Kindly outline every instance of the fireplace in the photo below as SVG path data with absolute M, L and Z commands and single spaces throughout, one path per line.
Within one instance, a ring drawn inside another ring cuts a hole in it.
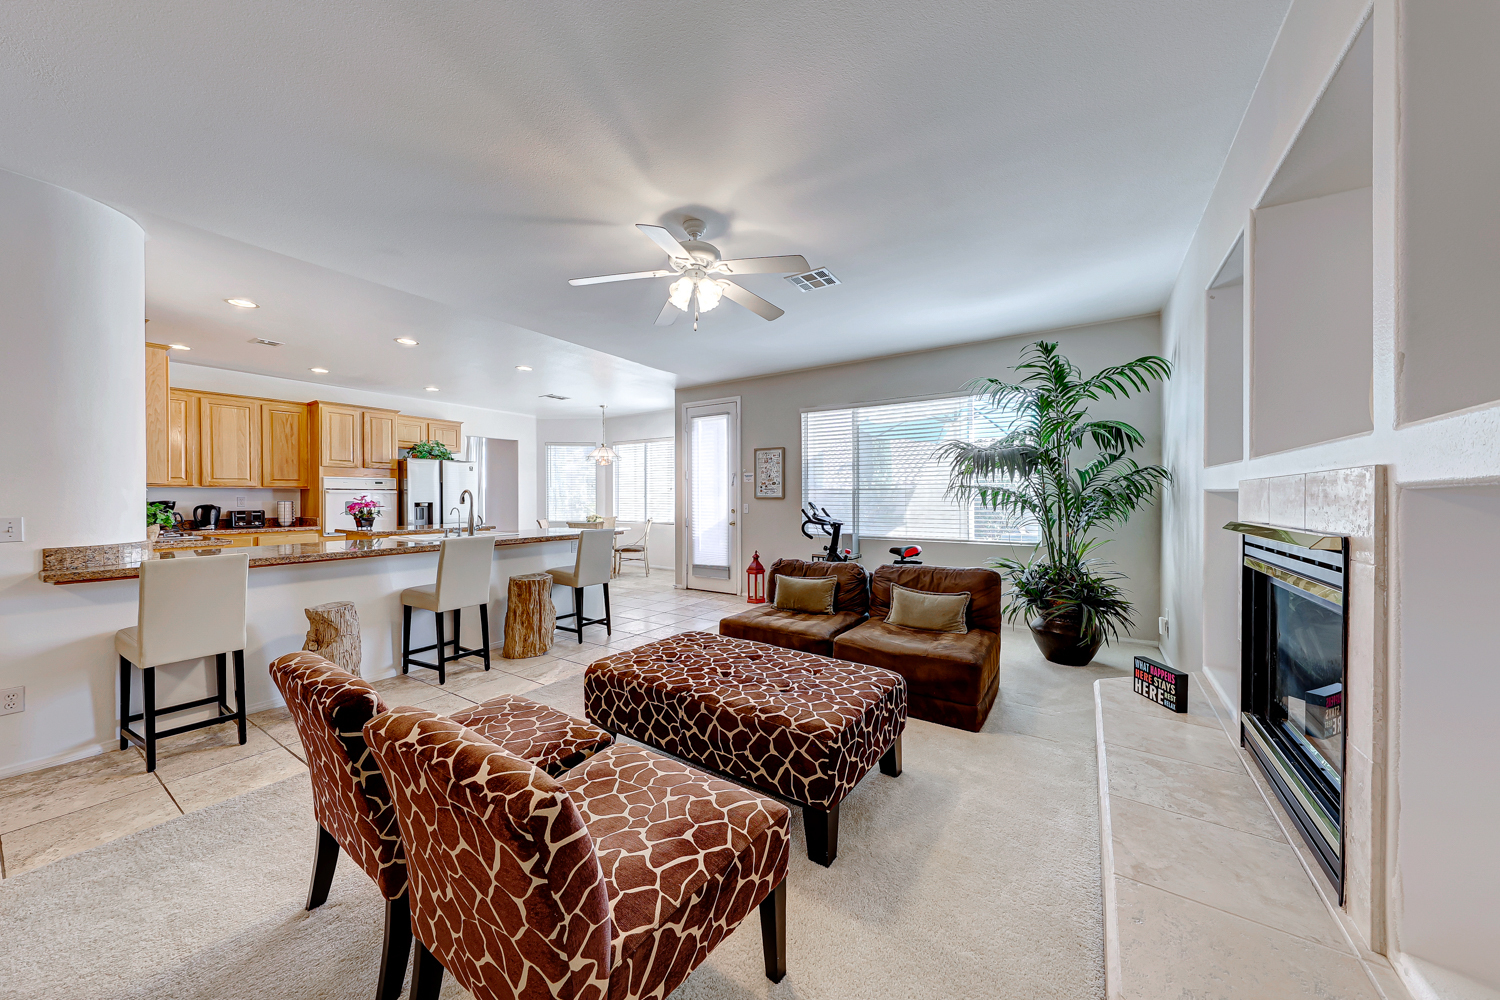
M 1349 539 L 1239 523 L 1229 527 L 1242 533 L 1242 641 L 1241 736 L 1342 898 L 1344 865 L 1343 794 L 1345 767 L 1344 703 L 1347 680 Z

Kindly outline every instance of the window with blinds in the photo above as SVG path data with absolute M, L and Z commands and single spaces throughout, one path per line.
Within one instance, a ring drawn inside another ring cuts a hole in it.
M 594 513 L 597 501 L 596 486 L 597 466 L 587 457 L 595 445 L 589 444 L 557 444 L 549 443 L 545 445 L 546 503 L 546 518 L 552 522 L 579 521 Z
M 658 523 L 672 523 L 675 516 L 675 480 L 674 443 L 672 437 L 651 440 L 614 443 L 620 459 L 614 464 L 615 503 L 614 514 L 622 521 L 643 521 L 649 518 Z
M 1014 426 L 1019 414 L 1013 409 L 995 407 L 982 396 L 962 396 L 803 413 L 803 500 L 827 509 L 859 537 L 919 541 L 965 541 L 1003 543 L 1033 543 L 1040 539 L 1036 524 L 971 502 L 961 503 L 946 496 L 949 469 L 935 454 L 949 439 L 983 443 L 1000 437 Z

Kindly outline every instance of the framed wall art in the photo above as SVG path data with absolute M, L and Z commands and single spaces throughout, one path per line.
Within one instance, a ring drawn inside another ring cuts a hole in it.
M 784 470 L 785 466 L 785 447 L 780 447 L 754 449 L 755 481 L 755 498 L 760 499 L 784 499 L 785 495 Z

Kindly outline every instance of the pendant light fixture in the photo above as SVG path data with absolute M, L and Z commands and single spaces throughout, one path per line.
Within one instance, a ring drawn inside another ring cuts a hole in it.
M 608 466 L 618 459 L 618 453 L 606 443 L 607 435 L 607 427 L 605 423 L 605 406 L 601 404 L 601 440 L 599 445 L 589 453 L 588 458 L 600 466 Z

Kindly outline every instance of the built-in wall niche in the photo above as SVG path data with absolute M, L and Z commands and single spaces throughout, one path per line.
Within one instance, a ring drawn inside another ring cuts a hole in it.
M 1250 445 L 1252 455 L 1272 454 L 1372 431 L 1373 322 L 1372 165 L 1373 123 L 1372 28 L 1368 20 L 1356 37 L 1253 213 L 1248 274 L 1250 328 Z
M 1240 461 L 1244 456 L 1244 241 L 1241 235 L 1206 292 L 1205 305 L 1204 464 L 1210 466 Z

